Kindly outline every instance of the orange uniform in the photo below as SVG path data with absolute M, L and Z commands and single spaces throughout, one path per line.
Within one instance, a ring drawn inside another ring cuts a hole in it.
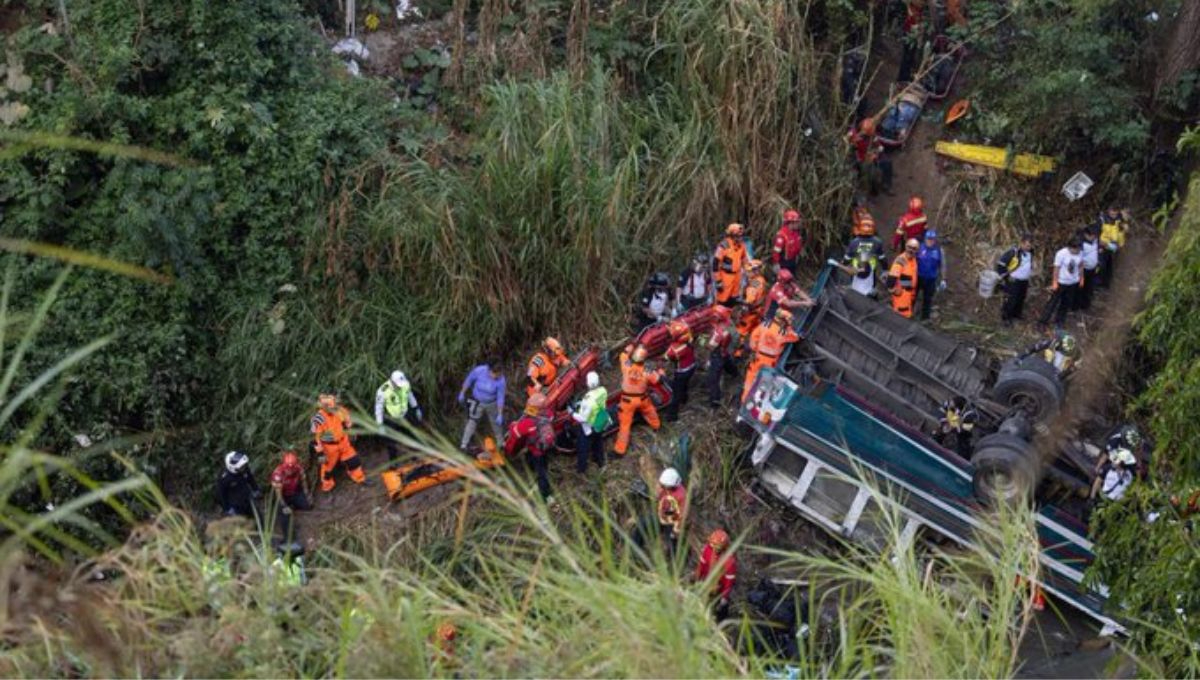
M 527 386 L 527 395 L 531 395 L 537 391 L 549 388 L 556 379 L 559 367 L 567 363 L 568 359 L 565 354 L 559 353 L 553 355 L 544 349 L 538 351 L 530 360 L 527 367 L 527 375 L 529 382 Z
M 896 257 L 889 271 L 888 281 L 891 291 L 892 308 L 898 313 L 907 318 L 912 318 L 916 294 L 917 274 L 917 262 L 915 257 L 905 252 Z
M 737 330 L 739 337 L 739 346 L 734 355 L 740 357 L 743 352 L 743 347 L 752 333 L 760 324 L 766 307 L 767 293 L 767 281 L 760 272 L 749 276 L 743 294 L 744 307 L 737 324 Z
M 625 351 L 620 354 L 620 365 L 622 372 L 621 397 L 618 410 L 619 429 L 614 451 L 619 455 L 624 455 L 628 448 L 634 415 L 639 413 L 650 427 L 655 430 L 659 429 L 660 423 L 657 411 L 648 394 L 649 385 L 658 383 L 662 376 L 662 372 L 649 370 L 644 363 L 637 363 L 633 361 L 629 352 Z
M 714 276 L 716 283 L 716 293 L 715 298 L 718 303 L 727 303 L 737 297 L 741 291 L 741 279 L 743 271 L 748 264 L 749 259 L 745 244 L 741 238 L 727 236 L 719 243 L 714 256 Z
M 361 463 L 346 431 L 351 425 L 350 414 L 344 407 L 337 407 L 331 411 L 321 407 L 311 419 L 311 431 L 314 436 L 316 450 L 323 456 L 320 470 L 321 490 L 325 492 L 331 491 L 335 485 L 332 474 L 338 462 L 344 463 L 348 476 L 357 483 L 364 483 L 365 477 Z
M 852 236 L 854 237 L 875 235 L 876 231 L 875 220 L 866 206 L 857 206 L 853 208 L 852 219 Z
M 746 399 L 759 372 L 764 367 L 775 367 L 788 344 L 800 339 L 788 320 L 784 325 L 776 322 L 765 325 L 760 325 L 750 337 L 750 350 L 757 352 L 747 369 L 742 397 L 742 402 Z

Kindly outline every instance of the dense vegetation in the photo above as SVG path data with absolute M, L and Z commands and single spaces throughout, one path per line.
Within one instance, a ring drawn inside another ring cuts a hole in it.
M 658 267 L 674 269 L 732 220 L 746 221 L 761 245 L 782 206 L 802 202 L 815 217 L 830 219 L 850 191 L 841 152 L 830 136 L 843 125 L 820 71 L 831 64 L 806 37 L 802 7 L 779 11 L 771 3 L 673 2 L 595 21 L 598 53 L 582 63 L 554 54 L 555 36 L 540 37 L 550 73 L 516 60 L 496 65 L 458 54 L 459 89 L 440 92 L 447 114 L 430 114 L 406 100 L 391 103 L 380 85 L 346 76 L 321 46 L 294 3 L 279 0 L 224 9 L 205 2 L 151 2 L 135 14 L 122 1 L 96 0 L 71 9 L 69 33 L 26 28 L 16 36 L 16 54 L 35 85 L 22 98 L 30 110 L 19 127 L 170 151 L 180 161 L 173 167 L 40 145 L 20 147 L 0 160 L 0 192 L 11 233 L 149 266 L 174 276 L 174 285 L 158 286 L 89 271 L 72 279 L 52 323 L 62 330 L 40 344 L 32 372 L 68 348 L 113 333 L 117 340 L 76 376 L 45 432 L 48 446 L 63 447 L 74 433 L 97 438 L 130 432 L 153 432 L 157 441 L 142 450 L 145 468 L 178 479 L 209 473 L 215 453 L 235 447 L 264 452 L 300 438 L 310 394 L 332 388 L 361 401 L 393 366 L 404 366 L 430 397 L 488 350 L 511 350 L 552 329 L 571 338 L 602 336 L 646 275 Z M 16 300 L 43 286 L 58 265 L 36 260 L 18 275 Z M 640 78 L 624 80 L 616 50 L 648 63 Z M 512 40 L 522 13 L 548 9 L 535 2 L 502 21 Z M 612 21 L 632 28 L 625 41 L 602 41 Z M 827 134 L 806 135 L 801 120 L 824 124 Z
M 1147 420 L 1155 443 L 1151 484 L 1140 489 L 1133 499 L 1112 506 L 1100 516 L 1097 528 L 1100 560 L 1094 573 L 1108 585 L 1129 616 L 1140 624 L 1135 638 L 1153 664 L 1150 673 L 1168 676 L 1193 676 L 1200 672 L 1200 653 L 1193 642 L 1200 638 L 1200 548 L 1195 531 L 1196 512 L 1200 510 L 1200 424 L 1195 416 L 1200 405 L 1200 331 L 1194 321 L 1194 311 L 1200 303 L 1200 177 L 1193 176 L 1186 202 L 1167 250 L 1168 258 L 1155 276 L 1148 298 L 1148 305 L 1138 322 L 1138 339 L 1156 366 L 1147 388 L 1130 410 Z M 1196 146 L 1194 133 L 1185 138 L 1192 140 L 1180 147 Z
M 454 518 L 445 513 L 414 522 L 409 542 L 366 541 L 321 551 L 313 566 L 328 567 L 299 598 L 269 578 L 270 555 L 247 554 L 228 603 L 218 607 L 198 567 L 214 545 L 251 546 L 238 531 L 203 542 L 188 518 L 167 506 L 150 477 L 177 493 L 206 488 L 221 451 L 236 447 L 261 455 L 302 438 L 311 395 L 329 387 L 363 401 L 393 366 L 403 365 L 431 401 L 480 355 L 522 347 L 552 329 L 570 340 L 609 340 L 622 331 L 629 298 L 649 271 L 676 268 L 732 220 L 744 221 L 761 249 L 782 207 L 799 204 L 814 221 L 816 249 L 839 237 L 852 179 L 838 138 L 851 118 L 834 87 L 839 50 L 883 28 L 890 9 L 868 14 L 842 2 L 679 0 L 615 3 L 602 13 L 581 0 L 450 3 L 451 51 L 412 58 L 423 83 L 417 93 L 346 75 L 296 1 L 235 3 L 98 0 L 70 3 L 70 22 L 57 18 L 59 2 L 16 2 L 23 26 L 9 42 L 4 114 L 28 111 L 0 130 L 0 214 L 5 238 L 61 245 L 155 270 L 170 282 L 87 267 L 63 274 L 57 259 L 9 257 L 0 312 L 0 438 L 6 453 L 0 483 L 5 565 L 25 546 L 48 559 L 118 542 L 136 507 L 160 518 L 102 561 L 120 583 L 89 597 L 89 567 L 49 598 L 31 584 L 13 609 L 46 627 L 5 649 L 5 674 L 375 675 L 443 673 L 427 640 L 440 619 L 456 619 L 465 630 L 460 672 L 465 675 L 760 675 L 769 661 L 738 656 L 705 613 L 701 597 L 660 564 L 631 553 L 614 529 L 578 513 L 562 533 L 506 483 L 484 489 L 488 513 L 452 540 Z M 981 56 L 970 128 L 974 136 L 1030 150 L 1111 158 L 1122 178 L 1142 176 L 1155 115 L 1195 113 L 1195 69 L 1150 95 L 1144 77 L 1166 25 L 1144 20 L 1151 8 L 1168 18 L 1179 3 L 1045 0 L 1019 3 L 970 3 L 976 22 L 967 38 Z M 1198 485 L 1200 346 L 1193 317 L 1200 265 L 1200 194 L 1193 190 L 1138 329 L 1156 370 L 1134 411 L 1149 422 L 1156 442 L 1156 483 L 1100 514 L 1101 578 L 1139 625 L 1134 642 L 1154 673 L 1197 674 L 1200 562 L 1185 505 Z M 978 612 L 1015 612 L 1013 589 L 984 590 L 965 573 L 988 569 L 993 583 L 1013 583 L 1026 524 L 1015 521 L 994 556 L 974 555 L 929 578 L 911 553 L 895 562 L 784 557 L 848 586 L 836 634 L 857 643 L 807 658 L 802 675 L 1008 675 L 1014 671 L 1012 619 Z M 113 445 L 79 451 L 75 434 Z M 101 504 L 107 524 L 76 511 Z

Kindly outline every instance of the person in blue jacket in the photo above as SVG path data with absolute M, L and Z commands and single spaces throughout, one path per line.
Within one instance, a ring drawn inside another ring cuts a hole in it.
M 921 320 L 928 320 L 931 314 L 934 295 L 936 291 L 945 289 L 946 285 L 944 278 L 946 259 L 943 251 L 939 243 L 936 231 L 932 230 L 927 230 L 924 235 L 924 239 L 917 252 L 917 272 L 918 276 L 917 291 L 919 299 Z

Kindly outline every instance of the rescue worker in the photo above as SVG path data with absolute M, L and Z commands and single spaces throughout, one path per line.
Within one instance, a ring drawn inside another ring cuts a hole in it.
M 535 472 L 539 492 L 545 502 L 549 505 L 554 502 L 549 481 L 547 454 L 554 445 L 555 436 L 550 415 L 546 410 L 547 398 L 542 392 L 535 392 L 528 398 L 523 415 L 513 424 L 510 437 L 526 443 L 530 464 Z
M 787 308 L 776 309 L 772 322 L 759 326 L 751 337 L 750 348 L 756 354 L 747 369 L 741 400 L 745 401 L 760 370 L 764 367 L 775 367 L 788 344 L 799 340 L 799 336 L 792 327 L 793 315 Z
M 1055 325 L 1060 328 L 1065 322 L 1068 313 L 1077 309 L 1080 285 L 1083 276 L 1082 245 L 1079 237 L 1072 237 L 1066 246 L 1055 253 L 1051 288 L 1053 295 L 1049 306 L 1054 308 L 1055 316 Z M 1042 319 L 1043 324 L 1049 320 L 1044 312 Z
M 784 211 L 782 224 L 774 239 L 772 253 L 772 262 L 776 268 L 776 272 L 786 269 L 790 271 L 795 275 L 799 256 L 803 246 L 803 237 L 801 231 L 801 216 L 799 212 L 794 210 Z
M 851 215 L 852 219 L 851 234 L 852 238 L 856 238 L 862 236 L 877 236 L 875 220 L 869 209 L 865 198 L 861 196 L 856 196 Z
M 884 146 L 876 135 L 877 123 L 872 116 L 860 121 L 857 129 L 852 128 L 847 134 L 846 139 L 852 149 L 859 181 L 863 183 L 870 195 L 876 195 L 881 188 L 887 194 L 892 194 L 893 168 L 890 159 L 884 158 Z
M 1013 321 L 1021 318 L 1031 276 L 1033 272 L 1033 253 L 1032 234 L 1023 233 L 1017 245 L 1010 248 L 999 257 L 995 270 L 1003 278 L 1005 297 L 1001 312 L 1001 320 L 1006 325 L 1011 325 Z
M 940 404 L 941 416 L 939 420 L 938 442 L 944 446 L 950 443 L 954 444 L 954 450 L 965 459 L 970 459 L 972 451 L 972 438 L 975 427 L 978 423 L 979 415 L 975 408 L 962 396 L 956 396 Z
M 633 334 L 635 338 L 644 328 L 669 318 L 673 307 L 673 302 L 671 298 L 670 283 L 668 276 L 662 272 L 658 272 L 649 277 L 645 286 L 640 294 L 634 317 Z
M 749 337 L 761 322 L 767 296 L 767 282 L 762 272 L 763 264 L 761 260 L 751 259 L 748 265 L 748 275 L 742 298 L 742 303 L 738 308 L 739 312 L 737 325 L 738 343 L 734 353 L 735 358 L 742 356 L 744 347 Z M 791 277 L 791 270 L 783 269 L 787 271 Z
M 915 239 L 910 239 L 906 244 L 905 250 L 897 256 L 890 267 L 887 279 L 887 288 L 891 291 L 892 309 L 905 318 L 912 318 L 915 299 L 917 280 L 917 255 L 919 248 L 919 242 Z
M 924 211 L 924 203 L 921 197 L 915 195 L 910 198 L 908 206 L 908 211 L 903 214 L 899 220 L 893 237 L 892 246 L 893 251 L 898 251 L 910 240 L 918 240 L 922 238 L 927 228 L 928 221 Z
M 599 375 L 594 371 L 589 371 L 586 377 L 587 391 L 571 414 L 573 419 L 578 425 L 576 471 L 581 474 L 586 473 L 589 457 L 599 469 L 604 467 L 606 460 L 603 441 L 603 435 L 611 421 L 607 408 L 608 393 L 606 388 L 600 384 Z
M 399 431 L 406 426 L 418 427 L 423 420 L 423 413 L 418 403 L 411 385 L 403 372 L 396 370 L 391 373 L 388 380 L 378 388 L 375 396 L 374 415 L 377 425 L 381 428 L 386 427 Z M 386 441 L 389 457 L 394 459 L 398 454 L 398 447 L 390 437 Z
M 268 575 L 276 579 L 276 583 L 286 588 L 297 588 L 305 585 L 308 581 L 303 561 L 304 547 L 299 544 L 280 546 L 268 570 Z
M 476 431 L 479 421 L 486 416 L 491 426 L 498 445 L 503 442 L 503 417 L 506 383 L 498 359 L 493 358 L 482 364 L 475 366 L 469 373 L 463 383 L 457 398 L 459 404 L 466 404 L 468 416 L 460 442 L 460 449 L 466 451 Z M 468 399 L 468 389 L 471 395 Z
M 436 664 L 443 668 L 453 667 L 457 665 L 457 659 L 455 655 L 455 646 L 458 633 L 456 626 L 449 622 L 442 622 L 436 629 L 434 639 L 435 655 L 434 659 Z
M 1134 470 L 1137 463 L 1136 458 L 1130 448 L 1120 447 L 1104 455 L 1098 466 L 1098 473 L 1095 478 L 1091 490 L 1090 497 L 1095 500 L 1118 501 L 1123 497 L 1135 478 Z
M 711 302 L 714 288 L 712 273 L 707 265 L 707 256 L 703 254 L 697 254 L 693 259 L 689 267 L 680 274 L 676 291 L 676 300 L 681 312 Z
M 939 243 L 936 231 L 932 230 L 927 230 L 924 235 L 924 240 L 919 247 L 917 254 L 917 290 L 920 295 L 921 305 L 920 320 L 928 320 L 931 315 L 934 295 L 937 291 L 945 289 L 945 255 Z
M 714 254 L 712 267 L 716 284 L 715 301 L 728 306 L 733 306 L 741 292 L 742 274 L 750 260 L 744 239 L 744 227 L 739 223 L 730 223 L 726 230 L 726 235 L 717 246 Z
M 737 562 L 734 553 L 728 550 L 730 541 L 727 532 L 722 529 L 716 529 L 711 533 L 699 559 L 695 575 L 695 581 L 704 582 L 713 574 L 721 574 L 712 585 L 711 595 L 715 603 L 714 613 L 718 621 L 727 619 L 732 592 L 737 576 Z
M 664 417 L 669 422 L 677 421 L 680 408 L 687 404 L 690 383 L 696 369 L 696 359 L 692 333 L 686 323 L 678 320 L 670 322 L 669 329 L 671 336 L 671 342 L 665 353 L 665 358 L 675 364 L 671 380 L 672 398 L 665 410 Z
M 622 387 L 618 415 L 619 429 L 614 451 L 619 456 L 624 456 L 628 448 L 634 415 L 640 414 L 652 430 L 659 430 L 660 423 L 656 409 L 648 393 L 649 385 L 659 383 L 664 373 L 660 370 L 649 370 L 645 365 L 647 350 L 642 346 L 627 345 L 620 355 L 619 362 L 622 373 Z
M 1060 376 L 1066 376 L 1073 370 L 1080 354 L 1076 339 L 1070 334 L 1060 330 L 1048 331 L 1048 337 L 1035 344 L 1020 356 L 1040 355 L 1044 360 L 1055 368 Z
M 322 462 L 320 470 L 321 488 L 322 492 L 329 492 L 336 486 L 333 477 L 334 470 L 339 463 L 343 464 L 349 477 L 358 484 L 369 483 L 363 471 L 361 462 L 354 447 L 351 443 L 347 432 L 351 425 L 351 418 L 348 410 L 339 405 L 336 396 L 326 393 L 320 395 L 318 401 L 318 409 L 310 421 L 310 429 L 314 437 L 315 449 L 321 457 Z
M 1099 217 L 1096 224 L 1098 228 L 1100 249 L 1099 258 L 1099 288 L 1108 288 L 1111 284 L 1116 257 L 1120 249 L 1124 247 L 1128 226 L 1128 212 L 1119 209 L 1115 206 L 1109 206 Z
M 1081 255 L 1083 270 L 1083 275 L 1080 282 L 1078 309 L 1083 310 L 1090 310 L 1092 296 L 1098 282 L 1100 246 L 1098 238 L 1098 229 L 1093 225 L 1088 225 L 1079 234 L 1081 245 Z
M 275 468 L 269 478 L 280 513 L 280 523 L 284 536 L 292 536 L 292 515 L 294 510 L 311 510 L 313 506 L 306 493 L 307 482 L 305 472 L 295 452 L 285 451 L 279 464 Z
M 791 272 L 783 269 L 779 274 L 776 282 L 771 288 L 764 301 L 764 308 L 763 319 L 770 320 L 779 309 L 785 309 L 791 312 L 799 309 L 813 306 L 814 302 L 799 286 Z
M 886 257 L 882 241 L 875 235 L 873 222 L 863 225 L 848 246 L 843 259 L 845 265 L 842 269 L 851 275 L 851 289 L 860 294 L 872 298 L 876 297 L 876 281 L 882 268 L 886 266 Z
M 262 494 L 258 484 L 249 468 L 249 460 L 247 455 L 238 451 L 230 451 L 224 458 L 224 468 L 216 484 L 216 493 L 222 512 L 226 516 L 238 515 L 257 520 L 259 516 L 256 501 L 260 499 Z
M 737 369 L 734 361 L 733 344 L 738 332 L 731 322 L 732 314 L 728 307 L 718 306 L 714 308 L 717 316 L 708 344 L 710 353 L 706 376 L 710 408 L 718 408 L 722 402 L 721 380 L 722 374 L 737 376 Z
M 681 535 L 687 512 L 687 493 L 679 473 L 675 468 L 667 467 L 660 475 L 656 504 L 660 533 L 669 557 L 673 557 L 678 540 Z
M 533 356 L 528 363 L 526 372 L 528 380 L 526 391 L 528 397 L 537 391 L 547 391 L 557 377 L 559 369 L 568 365 L 570 360 L 560 342 L 555 337 L 547 337 L 543 342 L 541 348 Z

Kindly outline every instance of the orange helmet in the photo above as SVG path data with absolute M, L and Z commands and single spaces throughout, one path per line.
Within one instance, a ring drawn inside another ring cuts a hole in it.
M 794 281 L 794 274 L 790 270 L 781 268 L 777 276 L 777 281 L 781 283 L 789 283 Z
M 319 395 L 318 401 L 318 405 L 324 409 L 331 410 L 337 407 L 338 403 L 337 398 L 334 394 L 328 393 L 323 393 Z
M 869 117 L 864 119 L 860 122 L 859 129 L 862 134 L 871 135 L 875 133 L 876 129 L 876 123 L 874 118 Z
M 545 407 L 547 400 L 546 396 L 540 392 L 535 392 L 528 398 L 525 409 L 525 414 L 533 416 L 538 415 Z
M 923 199 L 920 197 L 915 195 L 910 198 L 908 206 L 910 211 L 917 212 L 923 211 L 924 205 Z
M 793 313 L 789 310 L 784 308 L 780 308 L 776 310 L 774 317 L 775 321 L 781 325 L 786 326 L 790 325 L 793 320 Z
M 639 344 L 633 351 L 631 355 L 631 360 L 635 363 L 640 364 L 646 361 L 648 353 L 645 347 Z
M 437 638 L 442 641 L 447 641 L 447 642 L 455 640 L 457 636 L 457 629 L 452 623 L 444 622 L 438 626 L 436 633 Z
M 800 213 L 795 210 L 786 210 L 783 215 L 783 220 L 784 224 L 799 223 L 802 218 Z
M 726 235 L 731 236 L 738 237 L 742 236 L 744 232 L 744 228 L 742 224 L 738 223 L 730 223 L 726 229 Z
M 729 545 L 729 537 L 726 531 L 722 529 L 715 529 L 710 535 L 707 543 L 719 552 L 723 550 Z
M 548 337 L 544 340 L 543 344 L 546 350 L 555 355 L 564 353 L 564 350 L 560 342 L 555 337 Z
M 284 465 L 293 466 L 299 464 L 299 459 L 297 455 L 292 451 L 287 451 L 283 453 L 282 462 Z
M 748 267 L 750 271 L 758 271 L 762 269 L 763 264 L 762 260 L 758 259 L 751 259 L 748 263 Z

